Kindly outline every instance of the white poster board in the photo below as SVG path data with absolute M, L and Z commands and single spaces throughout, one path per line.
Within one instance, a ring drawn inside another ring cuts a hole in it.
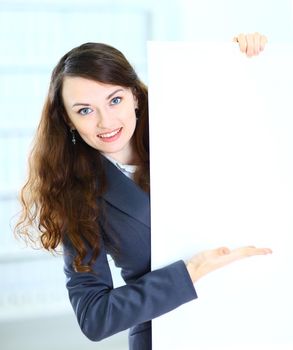
M 206 276 L 195 285 L 199 298 L 153 321 L 153 350 L 198 349 L 202 350 L 237 349 L 293 349 L 293 184 L 293 47 L 269 45 L 259 57 L 248 58 L 239 52 L 238 45 L 231 43 L 202 43 L 150 42 L 148 46 L 151 158 L 152 268 L 157 268 L 180 259 L 186 260 L 197 252 L 221 246 L 235 247 L 249 245 L 272 248 L 273 255 L 253 257 L 233 264 Z

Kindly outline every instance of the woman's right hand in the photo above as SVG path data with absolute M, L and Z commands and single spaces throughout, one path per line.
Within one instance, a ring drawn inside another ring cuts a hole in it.
M 262 51 L 264 50 L 265 46 L 268 42 L 267 37 L 257 32 L 256 33 L 250 34 L 240 34 L 234 37 L 233 41 L 238 43 L 241 52 L 246 53 L 247 56 L 250 57 L 257 55 Z
M 226 247 L 222 247 L 215 249 L 204 251 L 192 257 L 186 264 L 187 269 L 193 282 L 193 283 L 197 281 L 202 277 L 210 272 L 211 272 L 227 265 L 235 261 L 237 261 L 250 256 L 271 254 L 272 250 L 268 248 L 257 248 L 253 246 L 248 246 L 246 247 L 242 247 L 231 250 Z

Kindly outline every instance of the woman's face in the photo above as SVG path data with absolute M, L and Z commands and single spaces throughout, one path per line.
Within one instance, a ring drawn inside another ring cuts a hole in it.
M 133 94 L 131 89 L 114 85 L 105 84 L 79 77 L 65 77 L 63 84 L 62 94 L 64 105 L 73 128 L 77 130 L 82 139 L 89 145 L 104 154 L 122 163 L 131 163 L 135 160 L 131 145 L 131 141 L 136 125 L 136 117 L 135 110 L 138 106 L 137 99 Z

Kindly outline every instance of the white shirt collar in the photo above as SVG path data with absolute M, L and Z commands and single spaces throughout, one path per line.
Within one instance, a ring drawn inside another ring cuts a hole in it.
M 107 155 L 103 154 L 107 159 L 111 162 L 122 172 L 127 176 L 131 178 L 133 178 L 135 171 L 137 170 L 137 166 L 135 165 L 133 165 L 123 164 L 115 160 Z

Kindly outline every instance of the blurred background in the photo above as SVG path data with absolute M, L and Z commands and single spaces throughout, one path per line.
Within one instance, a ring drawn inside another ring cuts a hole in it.
M 293 14 L 291 0 L 149 0 L 63 0 L 31 1 L 0 0 L 0 164 L 1 168 L 0 177 L 0 350 L 33 350 L 41 348 L 45 350 L 127 349 L 127 332 L 123 332 L 99 343 L 90 342 L 81 334 L 67 296 L 62 257 L 27 248 L 13 237 L 12 228 L 19 208 L 17 195 L 26 177 L 27 157 L 32 139 L 37 126 L 49 82 L 51 71 L 61 56 L 72 48 L 82 43 L 91 41 L 108 43 L 121 50 L 134 66 L 142 79 L 147 83 L 147 40 L 191 40 L 230 41 L 237 33 L 258 31 L 267 35 L 270 42 L 292 42 L 293 34 Z M 110 260 L 116 287 L 122 283 L 119 272 Z

